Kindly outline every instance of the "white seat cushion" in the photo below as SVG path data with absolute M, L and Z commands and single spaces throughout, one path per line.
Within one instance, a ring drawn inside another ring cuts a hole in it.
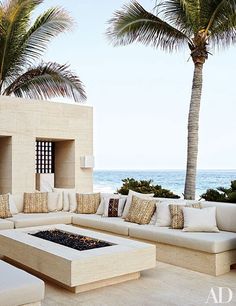
M 234 249 L 236 249 L 236 233 L 230 232 L 226 232 L 222 231 L 218 233 L 208 233 L 188 232 L 184 232 L 181 230 L 176 230 L 165 227 L 159 227 L 151 225 L 138 225 L 135 227 L 131 227 L 129 231 L 130 237 L 142 239 L 151 241 L 173 245 L 206 252 L 211 253 L 218 253 Z
M 38 226 L 42 225 L 61 224 L 71 224 L 73 214 L 68 212 L 52 212 L 48 213 L 35 213 L 31 214 L 21 213 L 13 216 L 13 217 L 6 219 L 14 222 L 15 228 L 20 228 Z
M 106 231 L 114 233 L 128 236 L 129 234 L 129 228 L 134 224 L 127 222 L 125 222 L 124 219 L 117 217 L 111 218 L 113 217 L 104 217 L 99 215 L 93 214 L 75 214 L 72 218 L 72 223 L 78 225 L 92 228 Z
M 9 306 L 13 306 L 26 304 L 39 302 L 44 299 L 44 288 L 45 286 L 43 281 L 33 276 L 26 272 L 4 262 L 5 261 L 0 261 L 0 305 Z
M 14 223 L 8 220 L 4 219 L 0 219 L 0 230 L 9 229 L 15 228 L 14 227 Z

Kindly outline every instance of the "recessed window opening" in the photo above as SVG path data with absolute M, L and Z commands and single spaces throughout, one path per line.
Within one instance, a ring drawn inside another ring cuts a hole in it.
M 54 167 L 55 169 L 54 160 L 54 151 L 55 153 L 54 147 L 54 143 L 50 141 L 36 141 L 35 146 L 35 159 L 36 163 L 35 164 L 35 172 L 38 173 L 54 173 Z

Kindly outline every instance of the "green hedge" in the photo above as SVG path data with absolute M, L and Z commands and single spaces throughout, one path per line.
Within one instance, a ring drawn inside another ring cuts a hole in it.
M 225 202 L 232 203 L 236 203 L 236 180 L 232 181 L 231 180 L 231 184 L 230 188 L 219 187 L 215 189 L 208 189 L 205 193 L 201 195 L 201 198 L 205 199 L 206 201 Z
M 122 180 L 123 184 L 120 189 L 117 190 L 117 192 L 123 195 L 128 195 L 129 190 L 132 190 L 141 193 L 154 193 L 155 198 L 156 197 L 169 198 L 180 198 L 180 197 L 169 190 L 165 189 L 164 189 L 159 185 L 154 185 L 152 180 L 142 180 L 138 181 L 133 178 L 127 178 Z

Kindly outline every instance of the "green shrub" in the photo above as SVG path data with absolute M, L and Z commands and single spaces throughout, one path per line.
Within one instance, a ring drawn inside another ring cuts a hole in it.
M 205 193 L 201 195 L 201 198 L 205 199 L 206 201 L 225 202 L 232 203 L 236 203 L 236 180 L 232 181 L 231 180 L 231 184 L 230 188 L 219 187 L 215 189 L 208 189 Z
M 171 198 L 180 198 L 180 197 L 169 190 L 165 189 L 164 189 L 159 185 L 153 185 L 153 181 L 151 180 L 142 180 L 138 181 L 133 178 L 127 178 L 122 180 L 123 184 L 120 189 L 117 190 L 117 192 L 123 195 L 128 195 L 129 190 L 132 190 L 141 193 L 154 193 L 155 198 L 156 197 Z

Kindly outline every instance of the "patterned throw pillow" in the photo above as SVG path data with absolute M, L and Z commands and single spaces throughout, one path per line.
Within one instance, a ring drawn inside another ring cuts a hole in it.
M 104 198 L 104 209 L 103 216 L 108 217 L 121 217 L 123 212 L 124 207 L 126 199 L 127 198 L 123 198 L 115 197 L 113 198 Z
M 136 196 L 140 198 L 149 198 L 154 196 L 154 193 L 150 194 L 145 194 L 137 192 L 130 190 L 129 191 L 127 198 L 126 204 L 124 208 L 123 215 L 122 213 L 122 218 L 124 218 L 125 219 L 128 215 L 129 211 L 132 201 L 133 196 Z
M 12 215 L 10 211 L 9 202 L 9 195 L 7 194 L 3 195 L 0 195 L 0 218 L 4 218 L 3 219 L 7 218 L 12 217 Z
M 171 216 L 171 226 L 169 226 L 173 229 L 183 229 L 184 227 L 184 221 L 183 208 L 186 207 L 190 207 L 194 208 L 201 209 L 202 207 L 200 203 L 193 203 L 195 204 L 185 205 L 177 205 L 173 204 L 169 205 L 169 208 Z
M 37 192 L 35 193 L 24 193 L 24 210 L 23 208 L 24 213 L 47 213 L 48 211 L 48 193 L 46 192 Z
M 156 207 L 156 200 L 142 199 L 135 196 L 133 196 L 132 199 L 131 205 L 127 216 L 125 219 L 125 221 L 131 222 L 139 224 L 148 224 L 150 221 L 155 211 Z
M 77 203 L 77 213 L 82 214 L 95 214 L 97 210 L 100 203 L 101 198 L 100 193 L 86 194 L 81 194 L 77 193 L 76 195 Z

